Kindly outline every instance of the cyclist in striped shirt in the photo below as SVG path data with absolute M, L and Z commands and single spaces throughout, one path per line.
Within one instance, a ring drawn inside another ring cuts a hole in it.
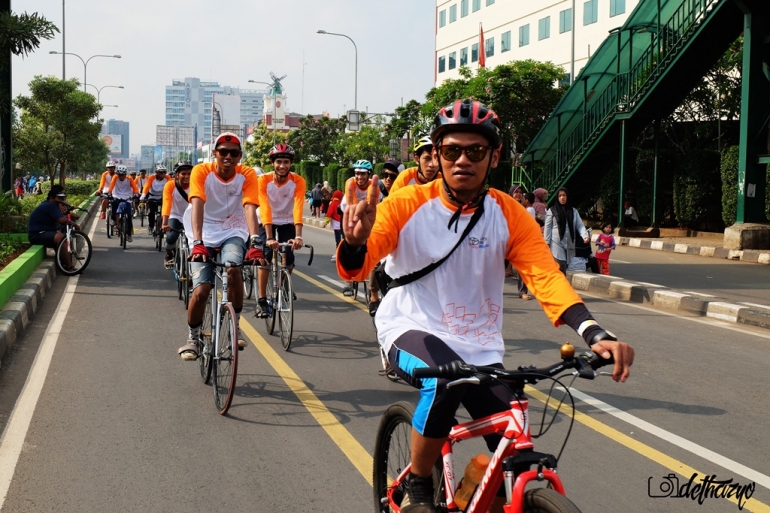
M 421 390 L 412 423 L 411 446 L 411 471 L 401 509 L 401 513 L 434 513 L 432 471 L 461 403 L 474 419 L 508 409 L 514 394 L 498 381 L 479 386 L 460 385 L 448 389 L 446 378 L 412 379 L 414 368 L 432 367 L 458 360 L 474 365 L 503 365 L 504 345 L 502 334 L 504 260 L 509 260 L 540 303 L 553 325 L 567 324 L 580 334 L 593 351 L 606 358 L 615 357 L 614 380 L 626 381 L 634 355 L 633 349 L 601 328 L 560 271 L 542 237 L 538 224 L 521 205 L 503 192 L 485 187 L 489 172 L 499 164 L 502 144 L 499 118 L 493 111 L 476 101 L 460 100 L 438 111 L 432 132 L 433 150 L 444 176 L 422 187 L 403 187 L 378 206 L 376 199 L 376 183 L 371 187 L 369 198 L 343 213 L 344 240 L 336 251 L 339 276 L 347 280 L 363 280 L 380 259 L 387 256 L 385 271 L 402 285 L 391 288 L 382 301 L 375 317 L 379 341 L 388 356 L 389 364 L 401 378 Z M 486 436 L 487 445 L 494 451 L 500 436 Z M 501 511 L 502 498 L 498 498 L 491 511 Z M 465 230 L 473 219 L 475 223 L 466 234 Z M 409 277 L 415 273 L 420 277 L 411 281 Z M 441 260 L 439 267 L 428 267 Z

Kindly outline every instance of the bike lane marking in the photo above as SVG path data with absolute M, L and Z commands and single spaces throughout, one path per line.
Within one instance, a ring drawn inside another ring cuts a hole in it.
M 364 478 L 371 487 L 372 485 L 372 467 L 373 459 L 366 449 L 355 438 L 337 419 L 314 393 L 307 387 L 305 383 L 243 316 L 240 323 L 240 328 L 249 338 L 253 344 L 323 429 Z M 297 274 L 296 269 L 292 274 Z
M 694 473 L 704 477 L 708 475 L 693 468 L 676 459 L 633 438 L 597 420 L 575 408 L 575 420 L 597 432 L 675 473 L 679 474 L 689 480 Z M 743 504 L 742 509 L 755 513 L 770 513 L 770 507 L 752 497 Z M 526 393 L 544 404 L 548 403 L 549 399 L 548 395 L 528 385 L 524 388 Z M 559 405 L 555 398 L 550 398 L 551 403 L 556 401 L 557 405 L 547 404 L 554 409 Z M 736 498 L 724 498 L 737 505 L 740 504 Z M 563 403 L 560 407 L 566 407 Z
M 11 413 L 5 430 L 0 441 L 0 510 L 7 496 L 35 409 L 44 385 L 53 355 L 79 280 L 80 275 L 76 275 L 69 278 L 64 292 L 56 308 L 55 314 L 49 322 L 27 378 L 18 399 Z M 87 237 L 92 240 L 98 223 L 94 221 Z

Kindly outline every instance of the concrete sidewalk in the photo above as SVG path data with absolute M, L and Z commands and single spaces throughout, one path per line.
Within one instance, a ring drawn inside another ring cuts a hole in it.
M 648 238 L 616 237 L 616 245 L 693 255 L 763 264 L 770 264 L 770 250 L 730 250 L 716 244 L 717 240 L 710 238 L 688 237 L 664 237 L 652 239 Z M 595 230 L 591 237 L 594 243 L 599 234 Z

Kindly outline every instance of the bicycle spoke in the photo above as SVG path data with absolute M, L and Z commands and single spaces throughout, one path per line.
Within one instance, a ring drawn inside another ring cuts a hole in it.
M 230 304 L 221 305 L 222 313 L 219 330 L 215 346 L 216 352 L 214 356 L 214 387 L 215 403 L 221 415 L 225 414 L 230 406 L 235 387 L 237 371 L 237 359 L 238 353 L 236 336 L 235 315 L 233 308 Z

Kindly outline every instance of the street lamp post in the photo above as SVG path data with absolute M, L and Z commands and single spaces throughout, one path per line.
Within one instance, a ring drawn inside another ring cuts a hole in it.
M 324 30 L 318 30 L 317 32 L 318 34 L 329 35 L 344 37 L 351 41 L 353 43 L 355 50 L 355 89 L 354 104 L 354 108 L 357 112 L 357 50 L 357 46 L 353 39 L 348 36 L 343 34 L 335 33 L 328 32 Z
M 80 59 L 84 66 L 84 77 L 83 88 L 84 92 L 86 91 L 87 75 L 87 65 L 90 60 L 97 57 L 111 58 L 115 58 L 119 59 L 122 57 L 119 55 L 108 55 L 100 54 L 94 55 L 85 60 L 79 55 L 74 53 L 66 52 L 50 51 L 49 54 L 73 55 Z
M 124 89 L 124 86 L 108 85 L 102 86 L 101 88 L 97 88 L 95 85 L 91 84 L 85 84 L 88 86 L 95 87 L 93 88 L 97 90 L 97 102 L 100 103 L 100 95 L 101 91 L 105 88 L 115 88 Z
M 273 113 L 272 117 L 273 131 L 273 147 L 276 143 L 276 89 L 273 84 L 261 81 L 249 80 L 248 83 L 255 83 L 267 85 L 272 87 L 273 93 L 272 95 L 273 99 Z

